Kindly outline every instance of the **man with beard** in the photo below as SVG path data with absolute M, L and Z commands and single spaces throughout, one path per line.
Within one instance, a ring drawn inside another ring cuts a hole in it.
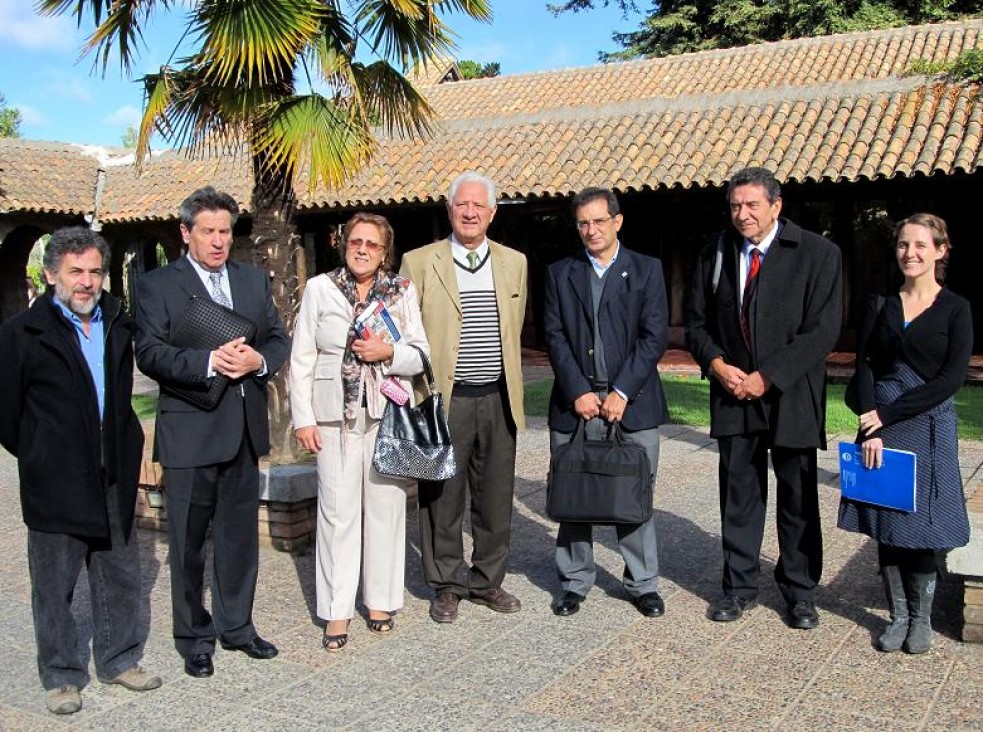
M 42 262 L 49 290 L 28 309 L 0 326 L 0 383 L 0 443 L 18 459 L 22 513 L 28 529 L 27 546 L 39 671 L 49 712 L 68 715 L 81 709 L 80 691 L 89 679 L 71 609 L 73 591 L 83 565 L 87 566 L 93 618 L 93 655 L 98 679 L 139 692 L 160 687 L 161 679 L 138 667 L 148 630 L 140 620 L 141 577 L 137 541 L 132 528 L 144 433 L 131 406 L 134 321 L 121 311 L 119 300 L 102 289 L 109 263 L 109 245 L 94 231 L 77 226 L 55 232 L 46 248 Z

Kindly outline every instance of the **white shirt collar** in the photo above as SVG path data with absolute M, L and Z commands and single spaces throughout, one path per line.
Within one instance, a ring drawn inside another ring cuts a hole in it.
M 189 253 L 186 257 L 204 283 L 209 283 L 209 277 L 213 272 L 202 267 Z M 221 268 L 218 272 L 223 276 L 223 282 L 227 281 L 227 267 L 224 262 Z
M 602 264 L 598 259 L 591 255 L 589 251 L 585 249 L 587 257 L 594 270 L 599 276 L 603 276 L 605 272 L 613 266 L 617 259 L 620 252 L 620 240 L 616 240 L 616 249 L 613 255 L 607 264 Z
M 469 249 L 460 243 L 452 233 L 450 238 L 452 253 L 455 260 L 466 267 L 471 267 L 467 257 L 469 252 L 473 251 L 477 252 L 479 258 L 479 262 L 483 262 L 488 254 L 490 249 L 487 237 L 474 249 Z
M 752 247 L 757 247 L 762 257 L 766 256 L 768 249 L 776 237 L 779 227 L 779 222 L 776 220 L 772 229 L 766 237 L 760 243 L 756 245 L 744 238 L 742 250 L 742 255 L 746 257 Z

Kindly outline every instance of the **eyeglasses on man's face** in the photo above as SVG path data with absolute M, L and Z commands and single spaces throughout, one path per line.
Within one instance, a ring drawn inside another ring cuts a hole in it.
M 589 231 L 592 226 L 597 229 L 602 229 L 615 217 L 609 216 L 585 220 L 580 220 L 576 221 L 577 230 L 583 232 Z
M 347 248 L 350 250 L 358 250 L 364 246 L 368 251 L 374 253 L 379 251 L 382 247 L 382 243 L 367 239 L 356 238 L 347 240 Z

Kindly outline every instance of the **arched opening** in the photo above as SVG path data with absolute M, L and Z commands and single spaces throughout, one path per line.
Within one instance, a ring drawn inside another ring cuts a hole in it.
M 4 236 L 0 245 L 0 320 L 4 320 L 26 309 L 28 305 L 28 295 L 25 281 L 29 256 L 37 241 L 47 232 L 35 225 L 23 225 L 15 228 Z

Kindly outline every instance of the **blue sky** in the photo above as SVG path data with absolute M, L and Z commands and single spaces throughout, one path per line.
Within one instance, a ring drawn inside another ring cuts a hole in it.
M 73 17 L 41 18 L 33 13 L 34 0 L 0 0 L 0 90 L 9 106 L 17 107 L 22 115 L 21 134 L 23 138 L 100 145 L 118 145 L 126 128 L 138 122 L 142 101 L 141 85 L 122 76 L 118 65 L 109 67 L 104 78 L 92 73 L 92 58 L 77 60 L 86 34 L 78 30 Z M 611 38 L 612 32 L 634 30 L 640 22 L 638 14 L 623 20 L 620 12 L 612 7 L 554 18 L 546 8 L 546 0 L 491 0 L 495 17 L 492 25 L 463 21 L 460 16 L 450 18 L 450 24 L 458 34 L 458 58 L 501 63 L 503 75 L 596 64 L 598 52 L 617 50 Z M 156 70 L 167 61 L 181 33 L 180 12 L 160 16 L 144 35 L 146 44 L 135 67 L 135 76 Z

